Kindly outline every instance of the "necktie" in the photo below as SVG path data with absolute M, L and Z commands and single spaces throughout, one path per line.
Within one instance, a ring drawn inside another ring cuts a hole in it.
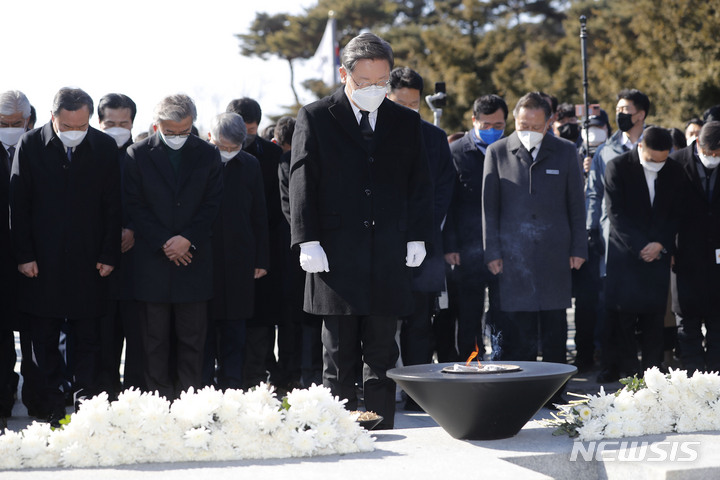
M 10 146 L 7 151 L 8 151 L 8 168 L 10 172 L 12 169 L 12 165 L 14 157 L 15 148 L 14 146 Z
M 627 152 L 631 150 L 630 149 L 627 145 L 623 145 L 622 148 L 623 152 Z
M 369 112 L 362 110 L 359 112 L 361 113 L 360 128 L 364 139 L 369 143 L 372 141 L 373 133 L 374 133 L 369 121 Z
M 68 162 L 71 162 L 72 160 L 72 149 L 73 148 L 69 147 L 67 149 L 67 156 Z
M 517 153 L 519 157 L 527 163 L 532 164 L 534 160 L 533 161 L 532 152 L 533 152 L 535 148 L 534 147 L 529 150 L 531 151 L 529 151 L 523 146 L 521 146 Z

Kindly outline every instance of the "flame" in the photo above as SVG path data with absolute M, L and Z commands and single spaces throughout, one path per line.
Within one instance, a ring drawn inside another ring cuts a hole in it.
M 475 345 L 475 350 L 471 353 L 466 362 L 465 366 L 470 366 L 472 360 L 479 356 L 479 348 L 476 340 Z M 479 358 L 476 360 L 479 368 L 483 367 L 482 366 L 480 361 Z

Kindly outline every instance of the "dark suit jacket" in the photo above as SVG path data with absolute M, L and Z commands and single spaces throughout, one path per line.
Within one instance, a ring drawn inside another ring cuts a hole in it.
M 609 309 L 639 313 L 666 312 L 670 278 L 670 257 L 673 253 L 683 189 L 683 168 L 673 160 L 668 159 L 656 179 L 654 204 L 650 204 L 649 192 L 643 168 L 639 161 L 637 148 L 613 159 L 607 164 L 605 174 L 605 195 L 610 225 L 607 258 L 606 303 Z M 640 251 L 651 242 L 660 242 L 667 251 L 660 259 L 649 263 L 640 258 Z
M 318 240 L 327 254 L 330 272 L 307 274 L 304 308 L 307 312 L 322 315 L 406 315 L 412 312 L 411 269 L 405 265 L 408 241 L 431 242 L 433 226 L 432 209 L 433 196 L 419 115 L 386 99 L 379 108 L 372 146 L 366 144 L 344 90 L 340 88 L 332 95 L 302 108 L 299 113 L 293 138 L 290 185 L 290 196 L 292 245 Z
M 709 201 L 704 188 L 705 172 L 699 175 L 695 151 L 695 142 L 687 147 L 671 154 L 671 158 L 681 164 L 683 170 L 684 198 L 681 204 L 681 210 L 677 236 L 672 279 L 673 296 L 673 310 L 686 317 L 696 316 L 706 318 L 710 316 L 717 317 L 720 313 L 720 265 L 716 260 L 716 250 L 720 248 L 720 170 L 717 175 L 712 191 L 712 199 Z
M 11 182 L 12 231 L 17 264 L 37 261 L 39 274 L 32 279 L 23 276 L 20 281 L 20 310 L 37 316 L 57 318 L 88 318 L 103 315 L 107 304 L 107 278 L 101 278 L 96 268 L 97 262 L 117 267 L 119 258 L 121 218 L 120 203 L 120 175 L 117 158 L 117 146 L 112 138 L 93 128 L 89 128 L 87 136 L 75 149 L 70 163 L 67 159 L 66 149 L 53 130 L 52 124 L 48 123 L 22 137 L 19 144 Z
M 475 143 L 471 132 L 467 132 L 464 136 L 450 145 L 456 177 L 452 198 L 443 232 L 444 248 L 446 253 L 460 253 L 461 264 L 459 270 L 463 282 L 484 283 L 492 279 L 492 275 L 487 268 L 484 256 L 482 225 L 482 187 L 485 156 Z
M 135 297 L 139 300 L 149 302 L 177 303 L 207 301 L 213 294 L 211 229 L 220 207 L 222 192 L 222 174 L 220 157 L 217 148 L 191 134 L 182 148 L 182 159 L 177 176 L 170 162 L 166 148 L 159 135 L 155 134 L 129 147 L 125 158 L 124 201 L 130 220 L 135 228 Z M 194 247 L 192 262 L 187 266 L 177 266 L 165 256 L 162 247 L 165 242 L 175 235 L 181 235 L 190 241 Z
M 214 296 L 210 303 L 210 316 L 215 319 L 245 319 L 253 316 L 255 295 L 254 269 L 259 268 L 268 269 L 268 225 L 266 205 L 261 172 L 258 160 L 247 152 L 241 151 L 238 155 L 223 165 L 223 197 L 219 214 L 214 223 L 212 240 L 213 248 Z

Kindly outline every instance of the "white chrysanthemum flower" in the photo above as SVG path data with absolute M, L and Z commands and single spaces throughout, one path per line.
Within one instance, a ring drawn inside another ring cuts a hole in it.
M 657 394 L 653 391 L 647 388 L 637 391 L 634 395 L 635 405 L 637 409 L 644 412 L 657 408 L 658 404 L 657 399 Z
M 296 432 L 292 439 L 293 455 L 296 456 L 309 456 L 315 448 L 316 444 L 314 437 L 314 430 L 307 430 L 305 431 L 300 431 Z
M 620 422 L 611 422 L 606 425 L 603 433 L 604 433 L 605 438 L 622 438 L 624 429 L 623 426 Z
M 360 435 L 356 438 L 354 442 L 358 449 L 362 452 L 369 452 L 374 450 L 375 446 L 374 447 L 375 438 L 368 433 L 364 434 L 365 435 Z
M 602 439 L 604 437 L 603 430 L 605 426 L 605 421 L 601 418 L 592 418 L 577 429 L 578 434 L 581 441 L 590 441 Z
M 188 447 L 194 449 L 207 449 L 210 438 L 210 430 L 201 426 L 200 428 L 192 428 L 185 432 L 183 436 L 184 440 L 185 440 L 184 444 Z
M 267 433 L 271 433 L 277 429 L 281 425 L 284 415 L 284 411 L 279 410 L 268 405 L 264 405 L 258 413 L 257 424 L 258 428 Z
M 681 415 L 677 420 L 675 427 L 675 431 L 679 433 L 687 433 L 694 432 L 699 430 L 697 423 L 697 417 L 694 415 Z
M 653 367 L 646 370 L 644 374 L 644 380 L 647 387 L 651 390 L 657 393 L 663 392 L 669 383 L 665 375 L 657 367 Z
M 315 435 L 316 440 L 319 446 L 324 447 L 330 444 L 335 441 L 338 437 L 338 433 L 334 425 L 330 423 L 323 423 L 318 425 L 315 429 L 316 432 Z
M 621 412 L 632 410 L 636 408 L 636 402 L 633 394 L 631 391 L 623 389 L 616 397 L 614 403 L 615 408 Z
M 60 456 L 60 460 L 63 466 L 70 467 L 77 467 L 81 468 L 86 467 L 93 467 L 98 466 L 97 458 L 93 455 L 89 455 L 83 445 L 76 442 L 62 450 Z
M 590 396 L 588 401 L 588 405 L 593 411 L 595 416 L 600 416 L 604 414 L 613 404 L 615 398 L 614 395 L 609 395 L 605 393 L 604 389 L 601 385 L 599 394 L 595 396 Z
M 25 431 L 21 441 L 20 450 L 21 455 L 26 458 L 32 458 L 35 456 L 43 454 L 47 448 L 48 440 L 46 436 L 39 435 L 35 432 Z

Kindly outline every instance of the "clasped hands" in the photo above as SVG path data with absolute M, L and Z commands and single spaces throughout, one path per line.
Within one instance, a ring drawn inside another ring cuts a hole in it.
M 162 247 L 163 251 L 168 259 L 173 262 L 178 266 L 182 265 L 186 266 L 190 264 L 192 260 L 192 253 L 190 253 L 191 242 L 182 236 L 180 235 L 176 235 L 165 242 Z
M 319 241 L 311 241 L 300 244 L 300 255 L 299 259 L 301 267 L 304 271 L 310 273 L 329 272 L 329 266 L 327 256 Z M 407 242 L 407 248 L 406 265 L 409 267 L 416 267 L 420 266 L 426 255 L 426 251 L 424 242 L 418 241 Z

